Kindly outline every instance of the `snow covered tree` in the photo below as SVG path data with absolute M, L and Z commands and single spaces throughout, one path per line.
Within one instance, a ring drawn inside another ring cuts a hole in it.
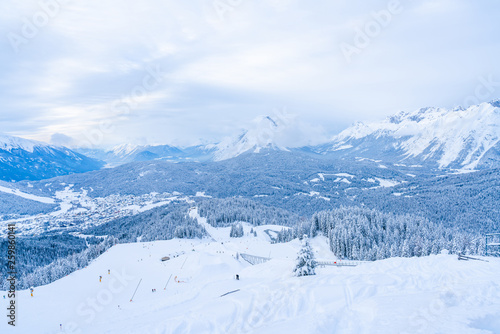
M 231 226 L 230 235 L 230 237 L 234 237 L 235 238 L 244 236 L 244 231 L 243 227 L 241 223 L 236 223 Z
M 293 271 L 295 276 L 299 277 L 302 276 L 315 275 L 316 262 L 314 258 L 314 254 L 309 242 L 307 235 L 304 235 L 302 242 L 302 247 L 298 254 L 296 262 L 296 266 Z

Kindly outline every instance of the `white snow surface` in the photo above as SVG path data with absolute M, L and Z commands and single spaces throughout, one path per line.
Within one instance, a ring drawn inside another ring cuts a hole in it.
M 212 198 L 212 196 L 204 194 L 206 193 L 204 192 L 196 192 L 195 198 L 196 197 L 201 197 Z
M 119 157 L 124 157 L 138 150 L 140 147 L 139 145 L 131 144 L 121 144 L 114 147 L 109 151 Z
M 348 173 L 335 173 L 337 174 L 333 174 L 333 175 L 341 177 L 345 177 L 354 178 L 355 176 Z
M 379 178 L 375 178 L 379 183 L 381 188 L 382 187 L 393 187 L 401 183 L 401 182 L 396 181 L 394 180 L 390 180 Z
M 424 160 L 439 153 L 438 162 L 440 167 L 445 167 L 460 159 L 464 169 L 474 169 L 487 151 L 500 142 L 500 108 L 496 107 L 490 103 L 483 103 L 465 109 L 423 108 L 410 113 L 402 112 L 383 121 L 366 124 L 358 123 L 342 132 L 333 138 L 334 145 L 330 150 L 345 148 L 350 139 L 359 139 L 373 134 L 377 138 L 387 136 L 398 138 L 409 136 L 399 143 L 399 148 L 403 149 L 408 157 L 422 156 Z
M 455 255 L 437 255 L 419 258 L 395 258 L 363 264 L 356 267 L 333 267 L 317 268 L 317 275 L 306 277 L 292 277 L 292 268 L 301 243 L 297 240 L 284 244 L 270 244 L 264 229 L 281 230 L 281 226 L 256 226 L 257 238 L 248 234 L 250 226 L 245 224 L 246 237 L 234 239 L 229 238 L 229 228 L 213 228 L 200 219 L 212 237 L 199 240 L 175 240 L 116 245 L 87 267 L 48 285 L 35 288 L 34 297 L 30 297 L 28 290 L 19 291 L 17 296 L 18 316 L 16 328 L 10 328 L 5 320 L 0 322 L 0 333 L 120 333 L 180 333 L 384 333 L 446 333 L 481 334 L 500 333 L 500 259 L 491 259 L 487 262 L 475 261 L 459 261 Z M 310 240 L 317 259 L 333 260 L 324 236 Z M 253 266 L 240 258 L 236 260 L 236 252 L 272 258 L 269 262 Z M 0 298 L 0 307 L 6 310 L 8 299 Z M 142 280 L 131 303 L 130 300 L 141 278 Z M 170 260 L 163 262 L 159 259 L 170 255 Z M 234 279 L 235 273 L 240 275 L 240 281 Z M 190 214 L 197 218 L 196 210 Z
M 2 192 L 10 194 L 24 198 L 42 203 L 49 204 L 53 204 L 56 202 L 53 198 L 38 196 L 35 195 L 22 192 L 20 190 L 6 187 L 0 186 L 0 192 Z

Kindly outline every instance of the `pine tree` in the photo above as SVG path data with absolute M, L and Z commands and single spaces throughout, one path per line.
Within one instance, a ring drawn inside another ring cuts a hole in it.
M 314 254 L 308 240 L 307 235 L 304 235 L 302 242 L 302 247 L 298 254 L 296 262 L 296 266 L 293 271 L 295 276 L 299 277 L 302 276 L 315 275 L 316 262 L 314 258 Z
M 238 238 L 239 237 L 243 237 L 244 235 L 244 231 L 243 227 L 241 223 L 236 223 L 231 226 L 230 235 L 230 237 Z

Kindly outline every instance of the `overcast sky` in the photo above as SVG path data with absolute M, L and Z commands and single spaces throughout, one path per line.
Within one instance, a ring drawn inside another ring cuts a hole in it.
M 500 5 L 499 1 L 441 0 L 399 1 L 307 0 L 117 0 L 57 1 L 5 0 L 0 3 L 1 38 L 0 43 L 0 132 L 45 141 L 71 144 L 71 140 L 93 146 L 108 146 L 120 143 L 160 143 L 186 145 L 216 141 L 240 131 L 260 115 L 288 114 L 297 122 L 306 124 L 292 129 L 306 129 L 294 139 L 296 145 L 318 142 L 338 132 L 356 121 L 378 120 L 402 110 L 410 111 L 425 106 L 451 107 L 500 98 Z

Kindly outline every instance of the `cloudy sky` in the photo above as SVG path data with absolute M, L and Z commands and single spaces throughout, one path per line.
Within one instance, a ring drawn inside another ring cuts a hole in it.
M 293 140 L 296 145 L 320 142 L 356 121 L 378 120 L 402 110 L 410 111 L 425 106 L 455 107 L 500 98 L 500 27 L 498 20 L 500 5 L 499 1 L 439 0 L 402 1 L 304 0 L 146 0 L 142 1 L 120 0 L 5 0 L 0 3 L 0 133 L 59 143 L 104 146 L 122 143 L 161 143 L 185 145 L 216 141 L 240 131 L 260 115 L 286 114 L 302 125 L 291 127 L 299 133 Z

